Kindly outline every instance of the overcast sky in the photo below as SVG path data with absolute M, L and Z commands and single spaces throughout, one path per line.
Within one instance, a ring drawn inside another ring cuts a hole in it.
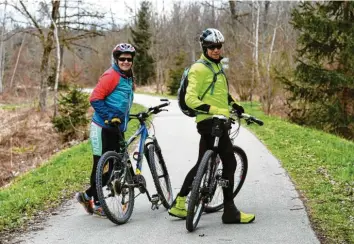
M 100 3 L 103 7 L 108 9 L 112 9 L 113 12 L 117 14 L 117 19 L 121 20 L 123 22 L 129 21 L 132 16 L 129 12 L 128 10 L 129 8 L 133 10 L 134 11 L 138 11 L 140 7 L 140 3 L 144 0 L 101 0 Z M 166 13 L 166 14 L 170 13 L 171 10 L 174 2 L 188 3 L 189 2 L 201 2 L 206 0 L 149 0 L 152 4 L 153 11 L 155 11 L 159 14 Z M 224 0 L 214 0 L 215 4 L 217 2 L 221 2 Z M 97 2 L 96 0 L 86 0 L 89 1 Z M 210 2 L 213 0 L 209 0 Z
M 96 8 L 99 7 L 104 11 L 108 11 L 112 10 L 114 17 L 115 21 L 120 25 L 128 22 L 132 20 L 134 13 L 138 11 L 143 0 L 82 0 L 82 2 L 88 4 L 92 3 L 91 6 Z M 201 2 L 206 0 L 147 0 L 152 3 L 152 10 L 160 15 L 160 14 L 164 13 L 168 15 L 171 11 L 174 2 L 178 2 L 182 3 L 195 2 Z M 28 9 L 31 14 L 37 15 L 36 10 L 38 10 L 40 0 L 23 0 Z M 0 17 L 2 21 L 4 10 L 4 5 L 2 4 L 0 7 Z M 11 11 L 11 15 L 16 13 L 11 7 L 7 7 L 7 16 L 9 16 L 9 11 Z M 19 4 L 19 0 L 7 0 L 10 2 Z M 215 3 L 223 1 L 224 0 L 214 0 Z M 49 3 L 50 3 L 50 0 L 41 0 Z M 0 3 L 2 3 L 6 0 L 0 0 Z M 76 2 L 79 0 L 71 0 Z M 22 20 L 20 16 L 18 17 Z M 110 15 L 106 15 L 110 17 Z

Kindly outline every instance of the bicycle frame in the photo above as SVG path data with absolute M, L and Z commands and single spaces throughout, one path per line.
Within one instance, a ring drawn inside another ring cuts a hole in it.
M 228 183 L 228 181 L 221 178 L 217 178 L 218 167 L 221 162 L 220 157 L 216 151 L 219 145 L 220 138 L 225 131 L 222 130 L 225 128 L 220 128 L 220 126 L 225 126 L 223 125 L 227 122 L 227 118 L 223 116 L 214 116 L 214 117 L 218 122 L 214 125 L 213 126 L 213 131 L 212 133 L 215 137 L 212 151 L 213 150 L 214 154 L 210 162 L 207 167 L 206 181 L 209 189 L 207 202 L 211 201 L 211 199 L 214 194 L 217 184 L 219 184 L 223 187 L 227 187 Z M 227 133 L 229 134 L 230 130 Z
M 142 171 L 142 162 L 144 154 L 144 149 L 146 140 L 149 138 L 149 133 L 145 123 L 140 123 L 140 126 L 132 136 L 127 140 L 126 145 L 126 152 L 128 155 L 127 149 L 136 139 L 140 134 L 139 148 L 138 151 L 138 155 L 136 165 L 135 175 L 140 175 Z
M 209 189 L 207 202 L 211 201 L 210 196 L 213 196 L 216 188 L 217 184 L 221 185 L 223 187 L 228 187 L 228 181 L 224 179 L 217 177 L 218 167 L 221 162 L 219 154 L 216 151 L 219 145 L 220 138 L 224 132 L 225 134 L 224 128 L 220 127 L 225 125 L 227 123 L 228 119 L 224 116 L 220 115 L 214 115 L 213 118 L 216 119 L 214 124 L 212 134 L 215 138 L 214 140 L 213 149 L 212 149 L 214 153 L 210 163 L 208 164 L 206 174 L 206 181 L 208 189 Z M 253 123 L 257 123 L 259 125 L 263 125 L 263 122 L 250 115 L 246 114 L 242 114 L 242 115 L 235 118 L 230 118 L 229 121 L 232 123 L 236 121 L 238 122 L 236 133 L 230 133 L 231 129 L 227 132 L 229 136 L 232 143 L 233 143 L 234 139 L 238 134 L 240 126 L 240 119 L 242 118 L 246 120 L 247 124 Z

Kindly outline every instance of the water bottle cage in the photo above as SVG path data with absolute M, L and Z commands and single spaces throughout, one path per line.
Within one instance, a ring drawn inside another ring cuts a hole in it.
M 140 163 L 140 160 L 142 157 L 143 156 L 138 153 L 140 152 L 134 152 L 133 154 L 133 158 L 135 161 L 139 161 Z

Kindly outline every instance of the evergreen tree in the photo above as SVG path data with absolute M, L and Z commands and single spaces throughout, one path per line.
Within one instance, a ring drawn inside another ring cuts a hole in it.
M 300 124 L 312 126 L 326 131 L 344 136 L 348 138 L 354 138 L 354 20 L 354 2 L 345 1 L 341 2 L 330 1 L 328 2 L 302 2 L 299 7 L 294 9 L 292 13 L 292 24 L 299 33 L 297 55 L 298 64 L 295 71 L 294 79 L 291 80 L 283 78 L 287 90 L 290 91 L 291 96 L 288 101 L 291 108 L 290 116 L 292 120 Z
M 68 92 L 64 95 L 61 94 L 61 98 L 59 100 L 59 110 L 58 108 L 59 115 L 52 120 L 55 128 L 62 134 L 64 141 L 68 141 L 75 138 L 78 128 L 82 129 L 84 127 L 86 127 L 89 121 L 87 117 L 87 111 L 90 106 L 89 99 L 89 95 L 81 90 L 81 89 L 75 86 L 70 88 Z M 82 130 L 86 131 L 86 129 Z
M 178 90 L 180 85 L 181 80 L 185 67 L 185 61 L 186 53 L 182 51 L 175 57 L 175 68 L 170 70 L 169 75 L 170 80 L 169 81 L 167 85 L 170 95 L 177 95 Z
M 147 1 L 142 1 L 140 9 L 138 13 L 138 17 L 135 26 L 135 31 L 132 27 L 131 29 L 133 41 L 133 44 L 136 49 L 136 55 L 134 59 L 134 73 L 137 84 L 142 85 L 146 85 L 149 79 L 155 77 L 155 72 L 154 61 L 152 57 L 149 53 L 149 50 L 151 46 L 151 38 L 152 36 L 149 23 L 150 17 L 150 3 Z

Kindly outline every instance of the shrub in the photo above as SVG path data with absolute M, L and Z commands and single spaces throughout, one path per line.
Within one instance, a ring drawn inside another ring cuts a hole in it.
M 68 141 L 77 137 L 79 132 L 83 132 L 85 134 L 87 123 L 88 125 L 89 120 L 87 117 L 87 111 L 90 106 L 88 97 L 90 96 L 87 93 L 83 92 L 82 89 L 76 86 L 70 88 L 68 92 L 64 94 L 60 94 L 60 97 L 58 103 L 58 116 L 52 120 L 55 128 L 62 134 L 64 141 Z

